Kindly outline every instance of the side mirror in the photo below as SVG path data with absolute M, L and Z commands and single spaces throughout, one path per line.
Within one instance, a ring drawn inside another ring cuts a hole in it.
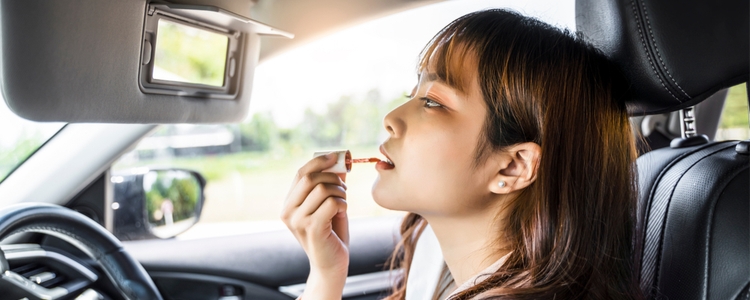
M 148 169 L 138 168 L 130 171 L 122 172 L 111 177 L 113 185 L 114 195 L 112 206 L 113 212 L 113 233 L 119 240 L 134 240 L 160 238 L 171 238 L 185 231 L 194 225 L 199 219 L 205 198 L 203 193 L 206 182 L 203 176 L 194 171 L 178 169 Z

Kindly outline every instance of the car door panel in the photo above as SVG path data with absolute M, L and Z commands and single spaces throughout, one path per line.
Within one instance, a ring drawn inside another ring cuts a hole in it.
M 188 240 L 173 239 L 124 242 L 126 250 L 142 264 L 165 294 L 172 295 L 174 291 L 189 290 L 202 285 L 204 289 L 218 289 L 226 285 L 233 285 L 243 289 L 245 299 L 274 299 L 287 299 L 291 297 L 279 292 L 279 287 L 305 283 L 309 270 L 309 265 L 306 255 L 292 234 L 285 230 L 231 236 Z M 360 219 L 350 222 L 350 263 L 349 276 L 383 272 L 387 260 L 397 243 L 400 218 L 388 217 Z M 364 296 L 375 297 L 383 291 L 367 291 Z M 206 299 L 204 298 L 175 298 L 173 299 Z

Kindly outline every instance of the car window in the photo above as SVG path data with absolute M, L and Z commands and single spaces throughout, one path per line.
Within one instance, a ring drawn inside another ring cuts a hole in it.
M 35 122 L 23 119 L 15 115 L 8 107 L 4 99 L 0 98 L 0 126 L 3 130 L 3 134 L 0 134 L 0 183 L 47 141 L 65 125 L 64 123 L 43 123 Z
M 729 89 L 723 108 L 719 126 L 715 139 L 716 141 L 727 140 L 745 140 L 750 138 L 750 125 L 748 113 L 748 98 L 746 84 L 740 84 Z
M 469 12 L 492 7 L 509 7 L 561 27 L 574 28 L 574 8 L 572 0 L 560 1 L 543 0 L 539 1 L 449 1 L 400 13 L 348 28 L 266 60 L 256 69 L 253 94 L 248 118 L 239 124 L 203 125 L 162 125 L 113 165 L 114 171 L 145 166 L 195 169 L 207 178 L 206 201 L 199 223 L 181 236 L 228 234 L 229 228 L 243 232 L 283 226 L 278 220 L 282 204 L 295 173 L 316 151 L 349 149 L 354 157 L 381 157 L 377 147 L 387 136 L 382 124 L 384 115 L 406 100 L 406 96 L 416 82 L 415 69 L 419 53 L 429 39 L 452 20 Z M 372 199 L 370 191 L 377 174 L 373 164 L 356 164 L 347 176 L 349 218 L 358 218 L 402 214 L 381 208 Z M 235 222 L 252 222 L 252 226 L 224 226 L 219 230 L 214 224 L 239 224 Z

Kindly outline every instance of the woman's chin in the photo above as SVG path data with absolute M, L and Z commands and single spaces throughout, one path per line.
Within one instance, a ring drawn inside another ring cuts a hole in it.
M 390 189 L 384 186 L 382 181 L 380 181 L 380 177 L 378 177 L 373 184 L 371 192 L 373 200 L 380 206 L 387 209 L 392 210 L 404 210 L 402 201 L 399 206 L 399 202 L 397 198 L 393 191 L 397 189 L 390 188 Z
M 372 195 L 372 197 L 375 203 L 384 208 L 392 210 L 394 209 L 391 204 L 391 201 L 387 201 L 388 198 L 383 195 L 376 190 L 375 186 L 373 186 Z

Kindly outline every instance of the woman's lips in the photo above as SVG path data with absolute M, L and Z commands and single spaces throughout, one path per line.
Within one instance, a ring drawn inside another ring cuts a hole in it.
M 376 169 L 381 170 L 390 170 L 396 167 L 395 166 L 395 165 L 387 154 L 385 150 L 383 145 L 381 145 L 379 149 L 380 151 L 386 158 L 385 160 L 382 160 L 376 164 Z
M 376 169 L 379 170 L 390 170 L 396 167 L 391 163 L 388 162 L 390 161 L 384 161 L 386 160 L 382 161 L 381 161 L 376 164 Z

